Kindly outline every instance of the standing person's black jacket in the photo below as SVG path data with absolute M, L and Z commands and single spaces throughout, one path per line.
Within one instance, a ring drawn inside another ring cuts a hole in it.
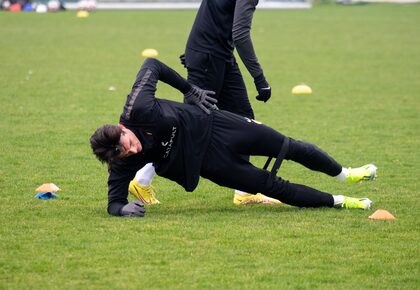
M 227 61 L 232 61 L 234 57 L 233 52 L 235 46 L 240 57 L 247 69 L 254 79 L 264 73 L 256 56 L 251 38 L 251 30 L 253 15 L 259 0 L 203 0 L 198 11 L 187 42 L 186 48 L 204 53 L 206 53 Z
M 127 203 L 128 187 L 137 170 L 149 162 L 153 162 L 157 174 L 174 181 L 181 185 L 188 191 L 193 191 L 198 184 L 201 165 L 211 134 L 212 114 L 207 115 L 198 107 L 186 104 L 155 98 L 156 87 L 158 80 L 162 81 L 185 93 L 191 89 L 191 85 L 177 73 L 156 59 L 147 59 L 139 71 L 131 91 L 127 98 L 123 111 L 120 117 L 120 123 L 135 133 L 142 144 L 143 150 L 138 154 L 125 158 L 116 158 L 109 164 L 108 193 L 108 212 L 113 215 L 120 215 L 121 208 Z

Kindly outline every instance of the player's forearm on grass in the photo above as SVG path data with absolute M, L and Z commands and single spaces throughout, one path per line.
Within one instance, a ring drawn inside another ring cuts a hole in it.
M 130 161 L 118 159 L 112 161 L 109 168 L 108 187 L 108 212 L 110 215 L 121 216 L 121 208 L 128 203 L 128 198 L 127 200 L 129 183 L 134 177 L 137 171 L 145 165 L 149 160 L 143 161 L 140 159 L 136 159 L 135 160 L 133 156 Z
M 127 196 L 128 186 L 130 181 L 129 177 L 125 178 L 114 173 L 110 173 L 108 181 L 108 206 L 107 210 L 110 215 L 120 216 L 121 215 L 120 211 L 123 206 L 128 203 Z
M 112 203 L 108 204 L 108 206 L 107 210 L 108 214 L 115 216 L 121 216 L 121 210 L 125 204 L 123 203 L 113 202 L 115 203 Z

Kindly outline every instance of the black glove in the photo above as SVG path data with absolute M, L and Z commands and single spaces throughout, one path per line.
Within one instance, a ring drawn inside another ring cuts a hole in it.
M 135 217 L 142 217 L 145 215 L 146 209 L 144 208 L 144 204 L 137 200 L 135 200 L 125 205 L 121 210 L 121 214 L 122 216 Z
M 256 97 L 257 100 L 266 102 L 270 99 L 271 95 L 271 88 L 267 81 L 266 80 L 263 74 L 261 74 L 261 75 L 255 78 L 254 81 L 258 94 Z
M 179 56 L 181 64 L 186 68 L 187 66 L 186 65 L 185 58 L 185 54 L 186 53 L 182 54 Z
M 214 98 L 210 97 L 210 95 L 215 95 L 215 91 L 204 90 L 194 85 L 192 85 L 192 87 L 188 93 L 184 94 L 185 102 L 188 104 L 196 105 L 202 109 L 205 113 L 210 114 L 210 110 L 208 109 L 217 109 L 216 102 L 218 101 Z

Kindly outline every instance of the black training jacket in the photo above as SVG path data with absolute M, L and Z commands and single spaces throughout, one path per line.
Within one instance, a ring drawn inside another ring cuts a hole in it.
M 182 186 L 188 191 L 193 191 L 198 184 L 201 165 L 202 160 L 207 148 L 211 133 L 212 115 L 207 115 L 198 107 L 186 104 L 156 98 L 155 93 L 158 80 L 165 82 L 183 93 L 189 92 L 191 85 L 177 73 L 156 59 L 147 59 L 140 70 L 130 93 L 127 98 L 123 111 L 120 117 L 120 123 L 134 132 L 142 144 L 143 150 L 138 154 L 125 158 L 116 158 L 109 164 L 108 193 L 108 212 L 113 215 L 120 215 L 121 208 L 128 203 L 127 199 L 129 182 L 133 179 L 137 171 L 148 163 L 153 162 L 157 174 L 174 181 Z
M 257 0 L 203 0 L 198 11 L 187 42 L 186 48 L 210 54 L 228 61 L 232 61 L 234 48 L 235 46 L 240 57 L 250 74 L 255 78 L 263 73 L 262 69 L 256 56 L 250 34 L 254 12 L 259 1 Z

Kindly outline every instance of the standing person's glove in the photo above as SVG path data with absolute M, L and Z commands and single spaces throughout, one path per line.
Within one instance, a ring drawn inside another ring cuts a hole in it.
M 261 75 L 255 78 L 254 81 L 258 94 L 256 97 L 257 100 L 266 102 L 270 99 L 271 95 L 271 88 L 267 81 L 266 80 L 263 74 L 261 74 Z
M 196 105 L 202 109 L 205 113 L 210 114 L 210 110 L 208 109 L 217 109 L 216 102 L 218 101 L 214 98 L 210 97 L 211 95 L 215 95 L 215 91 L 204 90 L 194 85 L 192 85 L 192 87 L 188 93 L 184 94 L 185 102 L 188 104 Z
M 181 64 L 186 68 L 185 54 L 182 54 L 179 56 Z
M 135 200 L 125 205 L 121 210 L 121 214 L 122 216 L 133 217 L 144 217 L 146 210 L 144 207 L 144 204 L 137 200 Z

